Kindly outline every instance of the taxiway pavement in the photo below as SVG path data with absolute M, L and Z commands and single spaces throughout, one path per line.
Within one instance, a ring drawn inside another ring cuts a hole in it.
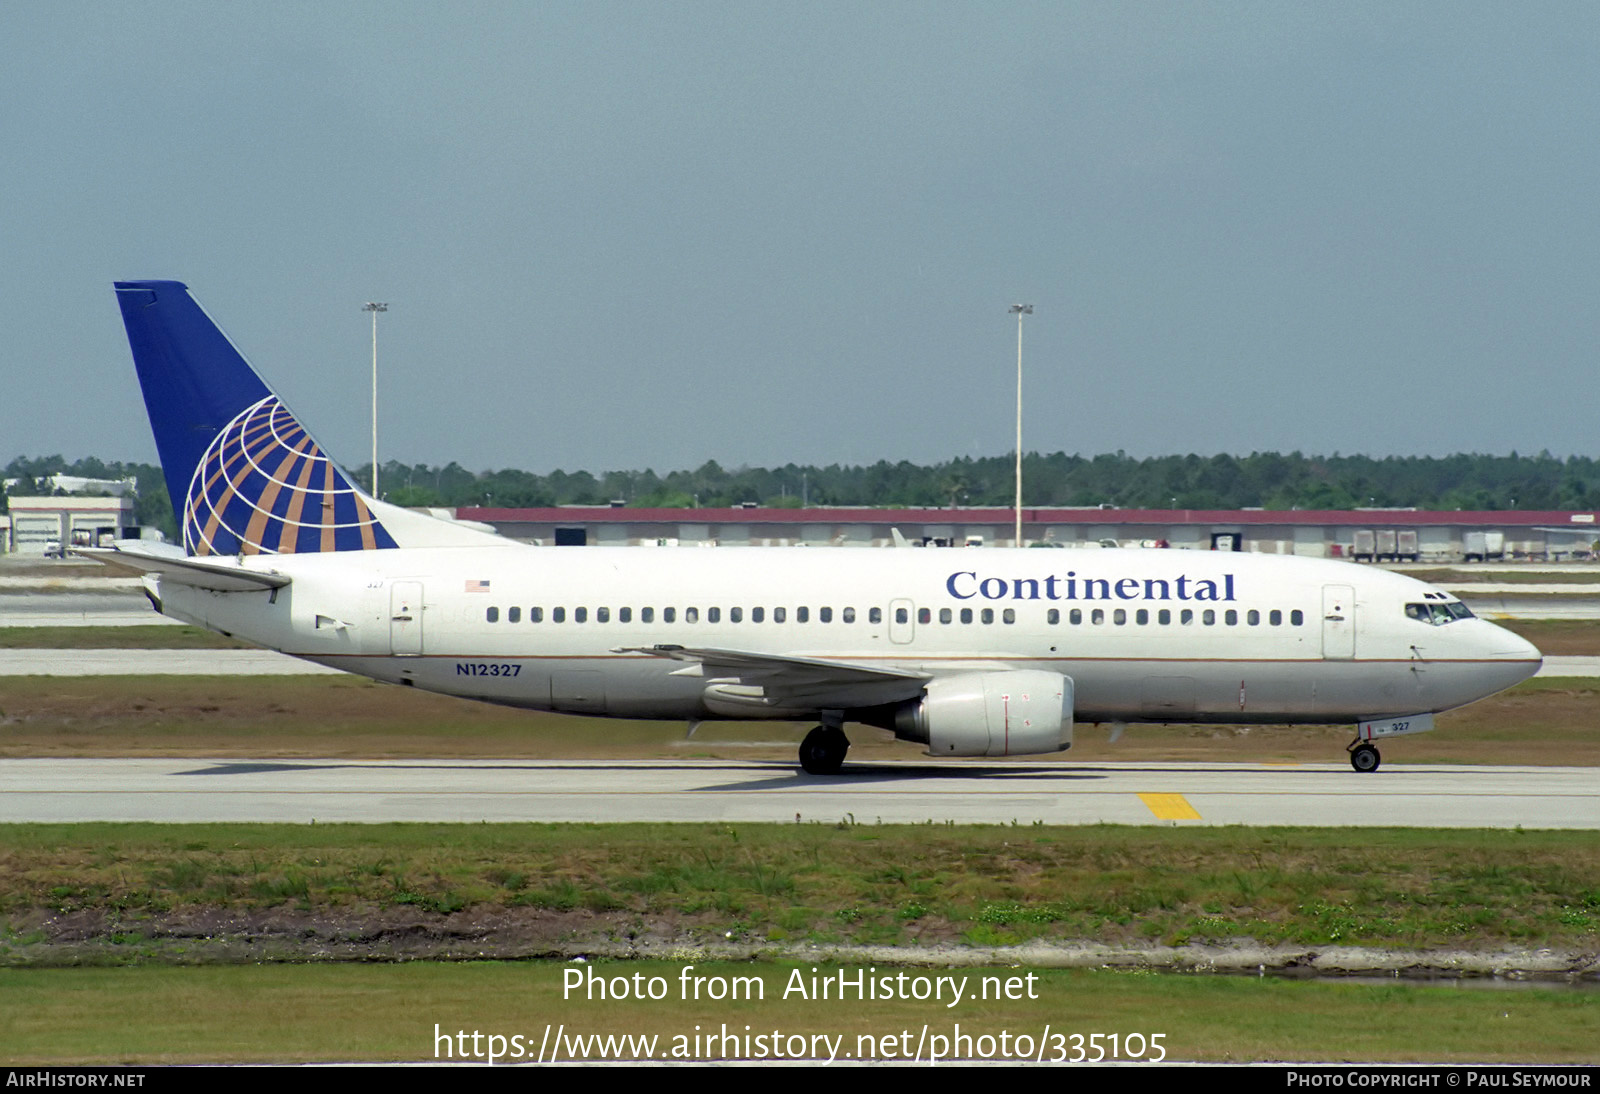
M 349 761 L 173 759 L 0 759 L 0 823 L 112 821 L 197 822 L 619 822 L 623 821 L 889 823 L 1379 826 L 1600 829 L 1600 768 L 1389 766 L 1369 775 L 1335 764 L 877 762 L 851 763 L 836 777 L 810 777 L 785 764 L 729 761 Z

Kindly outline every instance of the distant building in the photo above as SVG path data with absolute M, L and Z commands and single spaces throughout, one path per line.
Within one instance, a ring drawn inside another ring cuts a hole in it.
M 1048 509 L 1023 509 L 1023 545 L 1039 547 L 1147 546 L 1382 560 L 1458 561 L 1471 555 L 1512 558 L 1590 557 L 1600 536 L 1597 512 L 1367 510 L 1335 511 Z M 485 522 L 507 537 L 545 545 L 724 546 L 891 546 L 895 529 L 913 544 L 929 546 L 1014 546 L 1013 510 L 1006 508 L 924 509 L 836 508 L 633 509 L 613 506 L 521 509 L 460 507 L 456 519 Z
M 108 545 L 117 538 L 139 538 L 140 532 L 135 517 L 135 501 L 131 493 L 121 496 L 97 496 L 63 495 L 40 497 L 9 497 L 10 527 L 5 549 L 20 555 L 42 556 L 75 546 Z
M 61 474 L 54 474 L 37 481 L 46 491 L 53 493 L 60 491 L 69 494 L 104 494 L 116 496 L 133 496 L 137 494 L 137 479 L 131 476 L 121 479 L 99 479 Z M 8 492 L 22 480 L 16 478 L 9 478 L 0 483 Z

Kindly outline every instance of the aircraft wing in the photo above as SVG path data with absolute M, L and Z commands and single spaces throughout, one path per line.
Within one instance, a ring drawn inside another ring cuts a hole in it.
M 804 703 L 817 706 L 840 705 L 856 706 L 893 702 L 917 695 L 932 676 L 925 672 L 806 657 L 714 648 L 693 648 L 674 645 L 660 645 L 613 650 L 619 653 L 629 652 L 681 661 L 686 665 L 673 675 L 702 676 L 709 680 L 759 689 L 777 703 Z
M 156 576 L 162 581 L 221 592 L 253 591 L 280 588 L 291 583 L 288 576 L 273 572 L 246 568 L 234 560 L 217 557 L 202 558 L 137 547 L 115 548 L 77 548 L 72 553 L 99 561 L 110 566 Z

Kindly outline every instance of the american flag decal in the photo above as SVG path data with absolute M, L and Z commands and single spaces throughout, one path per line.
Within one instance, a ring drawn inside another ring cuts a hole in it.
M 486 580 L 467 580 L 465 583 L 465 592 L 470 593 L 486 593 L 490 591 L 490 581 Z

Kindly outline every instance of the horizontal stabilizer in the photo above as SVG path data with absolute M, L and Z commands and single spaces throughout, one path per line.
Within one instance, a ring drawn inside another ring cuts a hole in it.
M 280 573 L 247 568 L 237 561 L 218 558 L 205 559 L 143 548 L 126 547 L 100 549 L 78 548 L 73 553 L 108 565 L 158 577 L 161 581 L 221 592 L 259 591 L 287 586 L 292 579 Z

